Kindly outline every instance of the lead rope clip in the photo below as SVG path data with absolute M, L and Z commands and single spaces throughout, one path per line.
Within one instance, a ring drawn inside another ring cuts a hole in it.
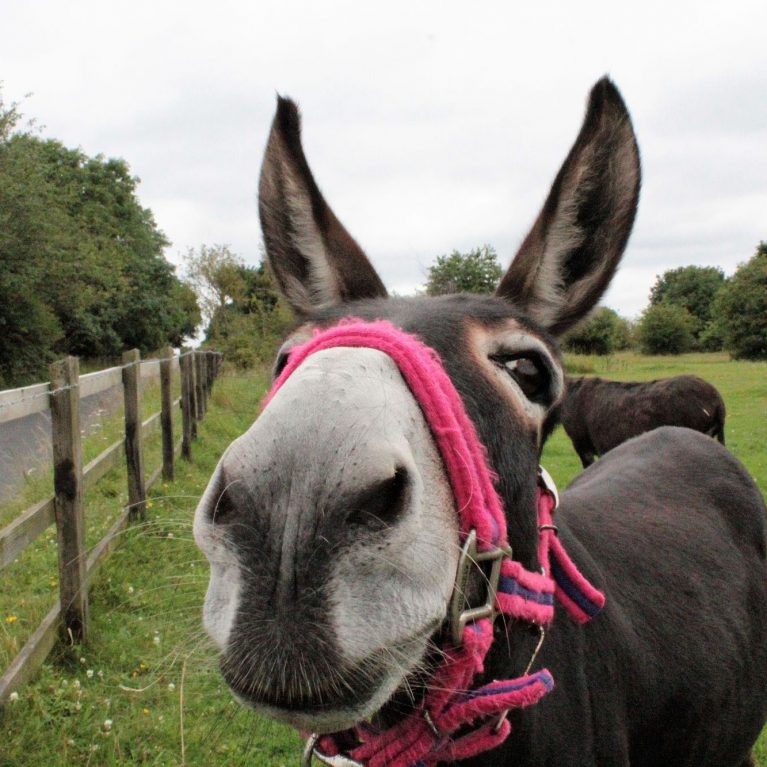
M 361 763 L 346 756 L 342 755 L 331 756 L 322 753 L 317 747 L 320 737 L 318 734 L 312 734 L 307 738 L 301 762 L 301 767 L 312 767 L 313 760 L 316 759 L 319 763 L 328 767 L 365 767 Z

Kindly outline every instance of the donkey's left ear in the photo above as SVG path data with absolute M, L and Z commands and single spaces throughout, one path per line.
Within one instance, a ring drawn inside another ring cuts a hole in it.
M 641 177 L 638 148 L 628 112 L 619 92 L 608 78 L 603 78 L 592 89 L 583 125 L 577 139 L 556 178 L 542 210 L 498 287 L 497 294 L 512 301 L 533 319 L 559 336 L 584 316 L 597 302 L 609 284 L 625 248 L 636 213 Z
M 259 210 L 267 255 L 282 292 L 299 315 L 306 315 L 313 309 L 355 299 L 386 296 L 386 289 L 362 250 L 340 222 L 326 202 L 313 177 L 302 148 L 300 116 L 296 104 L 290 100 L 278 96 L 278 104 L 263 162 L 259 191 Z

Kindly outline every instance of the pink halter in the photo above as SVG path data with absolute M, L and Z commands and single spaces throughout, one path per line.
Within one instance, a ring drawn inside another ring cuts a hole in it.
M 309 766 L 313 756 L 326 765 L 341 767 L 432 767 L 440 762 L 462 760 L 500 745 L 511 732 L 506 711 L 534 704 L 554 687 L 553 679 L 546 669 L 511 680 L 498 680 L 472 690 L 473 678 L 484 671 L 484 660 L 493 640 L 493 620 L 499 612 L 542 628 L 553 620 L 555 595 L 574 620 L 584 623 L 599 612 L 606 598 L 585 579 L 561 546 L 552 517 L 557 504 L 556 491 L 544 471 L 539 477 L 538 499 L 539 557 L 543 573 L 530 572 L 511 557 L 502 502 L 495 488 L 483 446 L 457 392 L 435 352 L 415 337 L 384 321 L 366 322 L 351 320 L 315 333 L 312 339 L 290 351 L 289 360 L 264 401 L 264 407 L 293 372 L 314 352 L 337 347 L 362 347 L 380 350 L 393 359 L 426 418 L 444 463 L 459 512 L 461 540 L 464 550 L 457 579 L 467 578 L 470 567 L 478 561 L 493 560 L 486 606 L 464 611 L 455 597 L 450 616 L 453 639 L 444 648 L 445 658 L 436 671 L 428 693 L 413 713 L 390 729 L 379 733 L 363 723 L 343 733 L 308 739 L 303 764 Z M 450 737 L 460 729 L 462 733 L 457 739 Z M 467 729 L 480 719 L 479 727 Z

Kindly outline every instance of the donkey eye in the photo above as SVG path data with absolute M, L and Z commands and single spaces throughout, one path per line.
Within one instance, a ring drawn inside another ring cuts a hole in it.
M 494 355 L 490 359 L 514 380 L 528 399 L 541 404 L 547 404 L 549 399 L 549 386 L 550 378 L 545 364 L 537 354 L 531 353 L 530 354 L 506 355 Z

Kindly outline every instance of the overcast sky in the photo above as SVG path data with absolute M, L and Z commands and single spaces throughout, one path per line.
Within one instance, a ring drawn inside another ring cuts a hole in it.
M 622 266 L 604 302 L 628 316 L 640 313 L 656 274 L 686 264 L 717 265 L 730 274 L 767 235 L 767 1 L 714 2 L 495 2 L 261 2 L 115 2 L 3 0 L 0 4 L 0 74 L 5 102 L 26 98 L 21 111 L 45 125 L 44 133 L 87 153 L 124 157 L 141 180 L 138 193 L 172 243 L 166 255 L 177 264 L 188 247 L 226 242 L 250 263 L 258 263 L 260 234 L 255 197 L 261 157 L 278 92 L 292 96 L 303 108 L 305 148 L 316 177 L 333 209 L 366 250 L 389 288 L 407 294 L 423 283 L 435 255 L 490 242 L 506 265 L 533 220 L 579 128 L 589 87 L 608 72 L 621 90 L 631 112 L 642 152 L 644 182 L 638 218 Z

